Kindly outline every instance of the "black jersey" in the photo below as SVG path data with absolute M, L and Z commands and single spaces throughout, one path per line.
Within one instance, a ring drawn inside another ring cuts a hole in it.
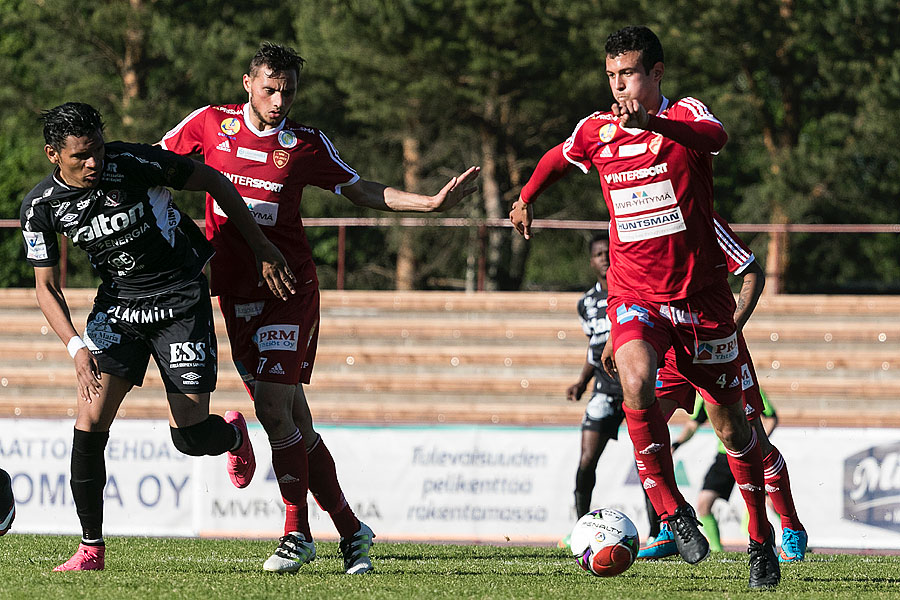
M 611 395 L 622 395 L 622 388 L 618 381 L 608 375 L 603 368 L 601 362 L 601 355 L 610 335 L 611 324 L 606 312 L 607 304 L 607 291 L 602 289 L 599 283 L 585 293 L 578 303 L 578 311 L 584 332 L 590 338 L 587 360 L 594 368 L 595 390 Z
M 213 254 L 212 248 L 194 222 L 183 216 L 174 204 L 169 188 L 182 189 L 194 169 L 192 160 L 153 146 L 112 141 L 105 146 L 104 168 L 98 186 L 94 188 L 72 188 L 63 183 L 56 170 L 26 195 L 21 208 L 21 221 L 28 263 L 36 267 L 55 266 L 60 258 L 57 233 L 64 234 L 78 247 L 86 251 L 94 268 L 102 279 L 101 291 L 114 297 L 135 298 L 172 290 L 196 278 Z

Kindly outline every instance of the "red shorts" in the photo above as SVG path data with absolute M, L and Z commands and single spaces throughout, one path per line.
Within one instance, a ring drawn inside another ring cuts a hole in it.
M 220 296 L 219 301 L 230 340 L 233 361 L 245 384 L 252 393 L 254 381 L 263 381 L 288 384 L 309 383 L 316 353 L 319 326 L 320 298 L 318 286 L 314 284 L 300 289 L 286 301 L 275 298 L 263 300 L 249 300 L 228 296 Z
M 677 369 L 674 358 L 674 353 L 671 348 L 665 355 L 665 364 L 657 372 L 656 393 L 657 399 L 670 401 L 666 405 L 673 405 L 666 416 L 668 421 L 675 409 L 682 408 L 689 413 L 693 411 L 696 394 L 698 390 L 705 401 L 716 402 L 706 391 L 696 389 Z M 738 361 L 740 366 L 741 382 L 745 413 L 749 422 L 763 414 L 764 407 L 755 370 L 748 350 L 743 335 L 738 333 L 739 354 Z
M 612 326 L 614 351 L 629 341 L 637 339 L 647 342 L 656 352 L 660 367 L 664 365 L 670 349 L 675 370 L 715 404 L 729 405 L 741 400 L 741 372 L 736 328 L 733 318 L 735 307 L 734 299 L 725 279 L 687 298 L 661 303 L 623 295 L 609 297 L 607 310 Z M 689 403 L 693 407 L 693 396 Z

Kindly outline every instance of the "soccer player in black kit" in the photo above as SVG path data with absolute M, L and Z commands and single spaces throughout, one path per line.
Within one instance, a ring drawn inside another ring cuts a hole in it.
M 213 252 L 199 228 L 174 205 L 169 188 L 206 191 L 215 198 L 241 232 L 271 292 L 283 299 L 294 292 L 293 277 L 278 249 L 263 235 L 232 183 L 219 172 L 203 164 L 152 146 L 119 142 L 104 143 L 102 116 L 88 104 L 69 102 L 42 113 L 45 155 L 56 168 L 23 199 L 21 221 L 28 263 L 34 267 L 37 300 L 45 316 L 74 359 L 78 394 L 71 463 L 71 488 L 83 535 L 78 551 L 55 571 L 99 570 L 105 567 L 105 545 L 102 533 L 103 491 L 107 480 L 104 456 L 110 427 L 125 396 L 134 385 L 141 385 L 151 356 L 155 359 L 166 388 L 172 441 L 180 452 L 193 456 L 230 454 L 229 469 L 233 483 L 249 483 L 256 465 L 245 422 L 241 414 L 230 410 L 224 417 L 209 414 L 209 395 L 216 383 L 216 341 L 207 281 L 202 271 Z M 102 280 L 82 337 L 76 333 L 60 283 L 58 234 L 62 233 L 86 253 Z
M 599 459 L 608 441 L 617 439 L 619 427 L 624 419 L 622 388 L 618 381 L 603 370 L 600 357 L 609 337 L 610 322 L 606 312 L 607 300 L 606 273 L 609 267 L 609 239 L 607 233 L 597 233 L 592 239 L 590 245 L 590 264 L 598 282 L 578 301 L 578 312 L 584 332 L 590 339 L 585 363 L 577 381 L 566 390 L 568 401 L 580 401 L 590 381 L 594 381 L 593 390 L 582 421 L 581 452 L 574 493 L 577 519 L 591 511 L 591 497 L 596 481 L 596 470 Z M 563 540 L 560 545 L 565 545 L 568 540 Z

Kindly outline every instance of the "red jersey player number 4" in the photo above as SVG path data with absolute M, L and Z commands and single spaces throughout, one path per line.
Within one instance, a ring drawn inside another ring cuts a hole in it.
M 712 174 L 711 155 L 681 144 L 656 131 L 622 127 L 612 112 L 596 112 L 580 122 L 562 147 L 563 158 L 586 173 L 594 166 L 599 172 L 605 200 L 611 217 L 610 240 L 611 267 L 608 274 L 610 293 L 633 292 L 651 300 L 664 301 L 689 296 L 722 277 L 725 272 L 712 226 Z M 656 120 L 720 123 L 700 101 L 688 97 L 672 104 L 664 96 Z

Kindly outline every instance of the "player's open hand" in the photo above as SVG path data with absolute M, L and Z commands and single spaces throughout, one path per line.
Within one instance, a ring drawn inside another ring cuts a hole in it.
M 260 284 L 264 282 L 275 296 L 283 300 L 287 300 L 292 295 L 296 293 L 295 285 L 296 279 L 290 268 L 288 267 L 282 254 L 274 244 L 266 240 L 266 244 L 256 251 L 257 268 L 262 280 Z
M 87 348 L 80 348 L 74 358 L 79 399 L 91 404 L 94 399 L 99 399 L 101 389 L 100 374 L 99 366 L 95 358 Z
M 647 129 L 649 124 L 649 114 L 645 108 L 638 100 L 631 99 L 620 103 L 613 104 L 611 110 L 614 116 L 618 117 L 619 126 L 624 127 L 642 129 Z
M 478 176 L 481 168 L 474 165 L 461 174 L 451 179 L 436 195 L 432 197 L 432 212 L 443 212 L 451 208 L 459 203 L 463 199 L 477 190 L 477 186 L 474 185 L 474 181 Z
M 520 198 L 513 203 L 509 214 L 509 218 L 515 229 L 527 240 L 531 238 L 531 226 L 533 219 L 533 208 L 532 204 L 527 204 Z

